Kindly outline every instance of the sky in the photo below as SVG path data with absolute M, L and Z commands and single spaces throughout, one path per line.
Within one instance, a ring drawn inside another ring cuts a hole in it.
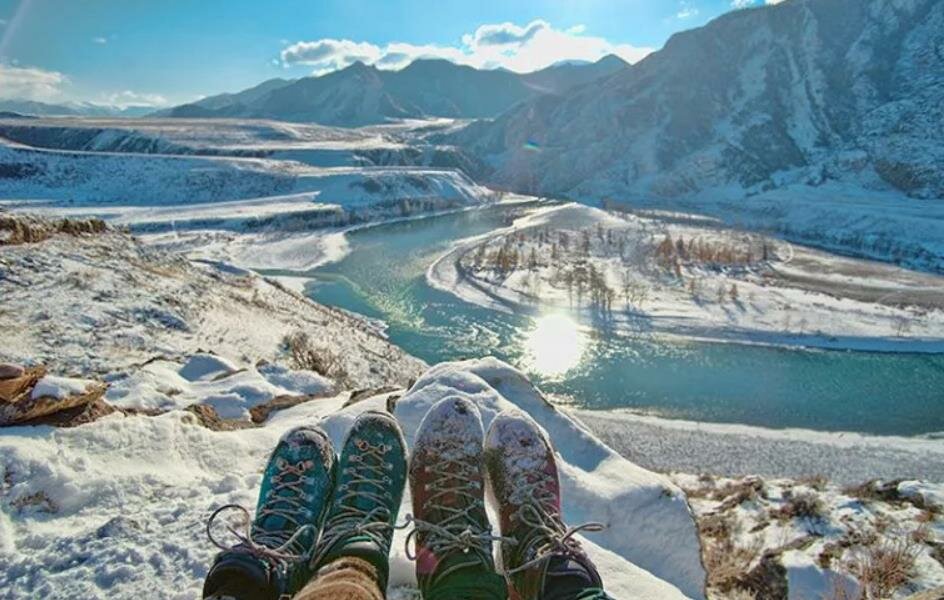
M 50 102 L 84 101 L 121 106 L 164 106 L 192 101 L 207 95 L 238 91 L 275 77 L 292 78 L 321 74 L 344 67 L 357 60 L 388 69 L 401 68 L 416 58 L 438 57 L 481 68 L 505 68 L 526 73 L 565 60 L 595 60 L 612 52 L 633 63 L 661 47 L 673 33 L 700 26 L 728 11 L 780 0 L 283 0 L 277 3 L 254 0 L 0 0 L 0 99 L 18 98 Z

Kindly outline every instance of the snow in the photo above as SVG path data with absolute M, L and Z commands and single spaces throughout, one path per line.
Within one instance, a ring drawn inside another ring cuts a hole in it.
M 778 556 L 785 569 L 789 600 L 830 597 L 841 587 L 853 593 L 849 597 L 859 597 L 860 585 L 866 584 L 854 576 L 873 553 L 889 548 L 906 548 L 905 553 L 914 557 L 915 562 L 907 584 L 880 596 L 884 598 L 907 598 L 913 591 L 935 589 L 944 583 L 944 566 L 934 558 L 934 538 L 944 530 L 938 520 L 929 519 L 926 510 L 909 502 L 888 501 L 862 494 L 855 488 L 844 488 L 813 478 L 790 480 L 746 478 L 732 479 L 678 475 L 673 478 L 686 490 L 695 515 L 706 527 L 706 553 L 744 553 L 747 570 L 758 563 L 764 549 Z M 940 493 L 942 485 L 924 484 Z
M 573 312 L 589 317 L 602 311 L 577 292 L 563 282 L 565 273 L 595 268 L 614 295 L 610 310 L 602 313 L 613 326 L 638 335 L 672 335 L 695 339 L 828 348 L 914 352 L 941 352 L 944 346 L 944 277 L 918 273 L 889 265 L 835 256 L 781 241 L 711 224 L 697 215 L 690 220 L 682 213 L 632 215 L 609 212 L 576 204 L 565 204 L 536 211 L 504 229 L 459 242 L 427 270 L 428 283 L 474 304 L 510 312 Z M 682 260 L 675 272 L 659 262 L 658 247 L 667 240 L 673 247 L 681 241 L 754 254 L 745 265 L 721 266 Z M 499 271 L 495 257 L 503 245 L 520 257 L 509 272 Z M 568 237 L 570 246 L 556 250 L 558 237 Z
M 369 322 L 319 305 L 247 271 L 232 268 L 228 263 L 196 262 L 146 246 L 120 232 L 82 237 L 59 235 L 40 244 L 4 247 L 0 260 L 0 293 L 5 311 L 0 312 L 0 328 L 5 334 L 0 350 L 0 362 L 47 364 L 51 373 L 106 376 L 113 380 L 137 372 L 149 363 L 173 363 L 174 378 L 182 380 L 169 388 L 185 390 L 194 383 L 175 373 L 189 357 L 212 350 L 220 372 L 242 368 L 256 368 L 264 380 L 272 374 L 258 368 L 259 361 L 289 365 L 283 342 L 286 336 L 305 331 L 319 348 L 328 347 L 338 354 L 352 382 L 363 387 L 403 384 L 423 371 L 424 364 L 390 345 Z M 194 363 L 192 380 L 210 366 Z M 175 404 L 148 394 L 150 405 Z
M 838 484 L 853 485 L 875 478 L 888 480 L 906 478 L 944 482 L 944 446 L 939 435 L 920 437 L 875 436 L 849 432 L 826 432 L 798 429 L 771 429 L 744 425 L 707 423 L 662 418 L 621 410 L 594 411 L 565 408 L 567 412 L 583 423 L 604 442 L 632 462 L 660 472 L 707 473 L 729 477 L 756 476 L 772 478 L 800 478 L 821 475 Z
M 210 379 L 215 379 L 233 374 L 238 368 L 230 362 L 222 358 L 202 353 L 191 356 L 183 367 L 180 369 L 179 374 L 182 378 L 190 382 L 200 381 Z
M 209 404 L 224 418 L 248 419 L 250 408 L 279 396 L 318 395 L 325 396 L 334 391 L 335 383 L 313 372 L 293 370 L 273 364 L 239 367 L 222 358 L 203 354 L 192 355 L 182 366 L 175 362 L 159 360 L 151 362 L 139 369 L 115 376 L 106 394 L 106 400 L 119 407 L 126 408 L 169 410 L 185 408 L 196 403 Z
M 262 428 L 216 433 L 196 425 L 191 415 L 177 411 L 154 417 L 110 417 L 77 429 L 9 428 L 0 437 L 0 468 L 5 482 L 0 498 L 0 555 L 7 565 L 0 573 L 0 585 L 11 598 L 136 598 L 153 596 L 155 589 L 165 598 L 196 598 L 215 550 L 203 536 L 203 525 L 213 508 L 232 502 L 253 506 L 264 462 L 282 433 L 297 425 L 320 422 L 338 448 L 358 413 L 385 406 L 386 394 L 345 407 L 347 393 L 277 412 Z M 515 408 L 526 411 L 546 429 L 556 445 L 563 474 L 565 518 L 574 524 L 591 518 L 608 523 L 608 530 L 583 542 L 616 598 L 702 598 L 703 574 L 694 524 L 681 491 L 668 479 L 640 468 L 617 456 L 570 417 L 551 408 L 519 372 L 493 359 L 440 365 L 429 370 L 397 403 L 395 413 L 411 446 L 423 413 L 441 397 L 458 395 L 478 404 L 487 424 L 498 411 Z M 404 555 L 405 531 L 399 531 L 393 545 L 391 585 L 394 599 L 415 585 L 413 568 Z M 407 492 L 400 516 L 401 522 L 411 502 Z
M 37 382 L 31 393 L 31 398 L 36 399 L 47 397 L 58 399 L 63 399 L 84 394 L 95 382 L 88 380 L 70 378 L 47 375 Z

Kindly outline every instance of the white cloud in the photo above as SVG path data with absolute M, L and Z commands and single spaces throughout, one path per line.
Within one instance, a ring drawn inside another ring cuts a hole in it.
M 385 69 L 399 69 L 420 58 L 439 58 L 479 68 L 503 67 L 518 72 L 527 72 L 539 69 L 564 60 L 579 60 L 594 61 L 608 54 L 615 54 L 630 62 L 637 62 L 651 52 L 652 48 L 638 47 L 627 44 L 614 44 L 603 38 L 585 35 L 586 26 L 578 25 L 562 31 L 541 19 L 522 26 L 511 23 L 487 24 L 462 37 L 461 43 L 454 46 L 424 45 L 397 42 L 381 46 L 365 42 L 329 38 L 294 43 L 282 50 L 280 57 L 284 65 L 304 65 L 312 67 L 315 75 L 343 68 L 358 60 Z
M 102 45 L 107 44 L 108 41 L 106 37 L 99 36 L 97 37 L 92 38 L 92 42 L 96 44 Z
M 0 19 L 0 27 L 3 27 L 7 25 L 8 21 L 4 19 Z
M 731 0 L 731 7 L 735 9 L 739 9 L 744 8 L 751 6 L 755 4 L 757 0 Z M 785 0 L 764 0 L 764 4 L 768 5 L 772 5 L 779 4 Z
M 677 19 L 687 19 L 698 15 L 699 11 L 697 8 L 693 7 L 687 2 L 681 2 L 680 8 L 676 15 Z
M 0 99 L 20 99 L 42 101 L 52 101 L 60 98 L 62 94 L 62 87 L 68 80 L 62 73 L 34 68 L 29 68 L 0 64 Z
M 167 106 L 171 103 L 164 97 L 157 94 L 139 93 L 128 90 L 109 94 L 103 97 L 103 103 L 112 106 L 120 108 L 135 107 L 158 107 Z

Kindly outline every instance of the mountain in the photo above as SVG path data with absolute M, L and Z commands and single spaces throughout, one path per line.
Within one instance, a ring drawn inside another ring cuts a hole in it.
M 294 80 L 275 78 L 237 93 L 225 93 L 201 99 L 195 102 L 174 107 L 156 112 L 152 116 L 186 118 L 193 118 L 207 116 L 213 116 L 216 111 L 226 112 L 228 110 L 235 112 L 273 91 L 291 84 Z
M 438 59 L 417 60 L 399 71 L 386 71 L 357 62 L 344 69 L 321 76 L 290 80 L 271 80 L 239 93 L 218 95 L 190 104 L 159 112 L 155 116 L 176 117 L 234 117 L 265 118 L 345 126 L 357 126 L 380 123 L 393 119 L 438 117 L 467 118 L 495 117 L 519 102 L 545 94 L 559 94 L 574 86 L 611 74 L 627 67 L 627 63 L 614 56 L 608 56 L 594 63 L 556 65 L 534 73 L 520 74 L 505 70 L 481 70 Z
M 73 116 L 110 117 L 115 116 L 138 117 L 153 112 L 153 107 L 147 106 L 130 106 L 122 108 L 114 106 L 82 102 L 78 102 L 62 104 L 53 104 L 36 101 L 10 99 L 12 100 L 0 100 L 0 111 L 16 113 L 21 115 L 44 116 Z
M 562 95 L 546 94 L 514 108 L 494 121 L 474 123 L 448 139 L 496 165 L 491 181 L 516 190 L 587 197 L 681 197 L 708 189 L 735 188 L 756 192 L 795 183 L 849 182 L 855 186 L 897 190 L 919 198 L 944 198 L 944 2 L 937 0 L 788 0 L 780 4 L 728 13 L 703 27 L 674 35 L 662 50 L 592 86 L 574 88 Z

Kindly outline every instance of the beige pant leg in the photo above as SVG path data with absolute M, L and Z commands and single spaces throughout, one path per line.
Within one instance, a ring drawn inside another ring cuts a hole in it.
M 368 562 L 357 558 L 347 557 L 336 560 L 321 568 L 310 583 L 294 596 L 294 600 L 385 600 L 384 592 L 380 589 L 376 569 Z

